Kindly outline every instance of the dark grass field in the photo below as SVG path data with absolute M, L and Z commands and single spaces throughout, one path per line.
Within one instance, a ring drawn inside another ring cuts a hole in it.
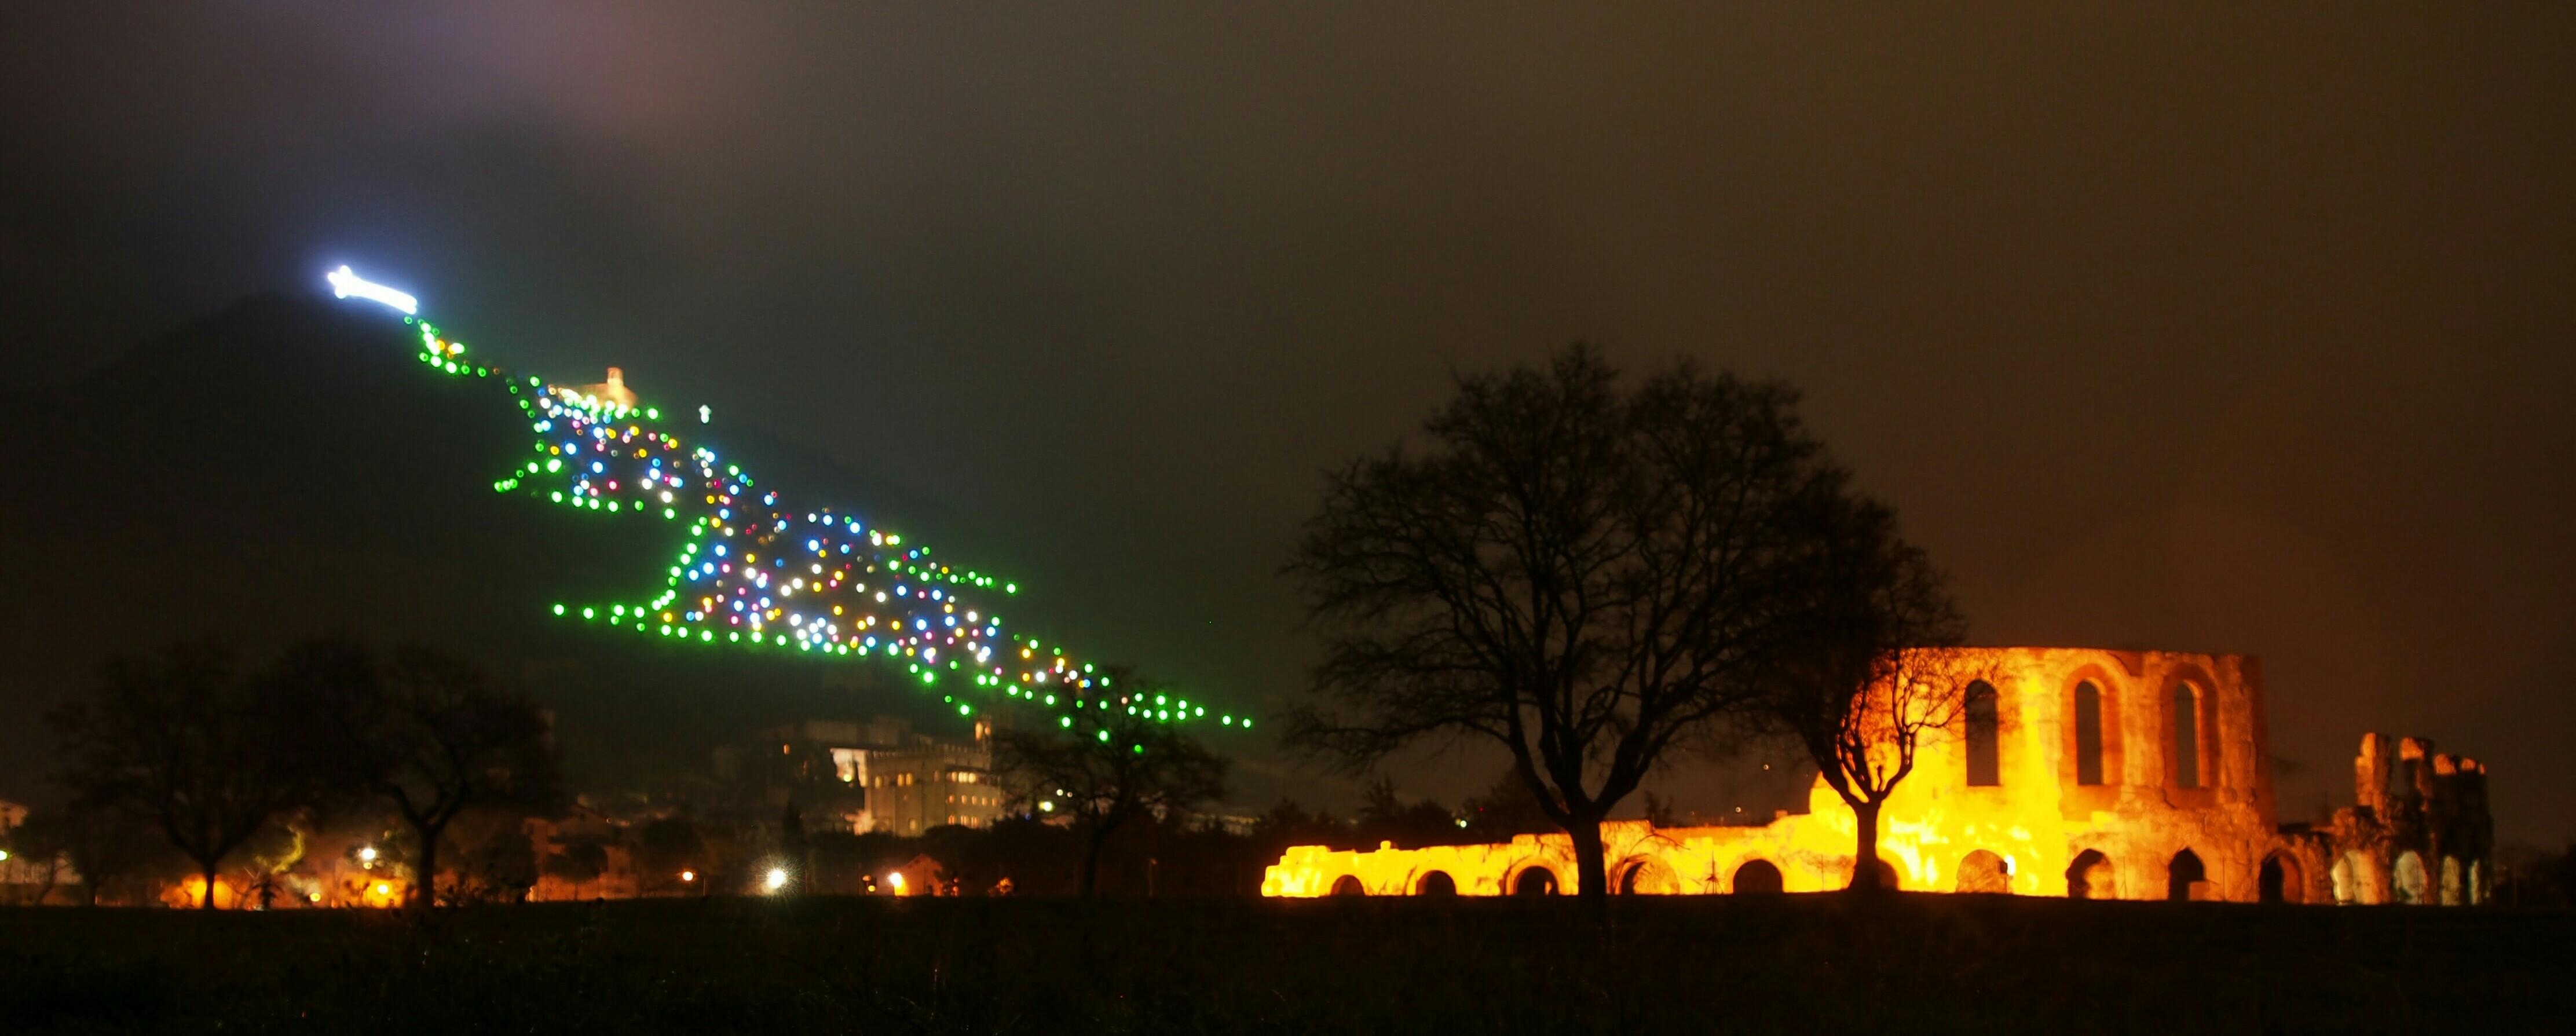
M 1568 901 L 1252 900 L 680 900 L 474 908 L 417 920 L 367 911 L 255 914 L 36 908 L 0 912 L 0 1032 L 650 1033 L 998 1033 L 1121 1032 L 1325 1033 L 2008 1032 L 2576 1032 L 2576 914 L 2416 908 L 2313 908 L 1908 896 L 1857 904 L 1836 896 L 1615 901 L 1605 930 Z

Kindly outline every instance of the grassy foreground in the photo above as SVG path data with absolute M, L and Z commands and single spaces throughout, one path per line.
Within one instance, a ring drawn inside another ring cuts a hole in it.
M 1908 895 L 1869 905 L 1830 896 L 1617 900 L 1606 932 L 1566 901 L 1254 900 L 676 900 L 474 908 L 417 921 L 375 912 L 220 913 L 50 908 L 0 911 L 0 1032 L 688 1033 L 1413 1032 L 1921 1032 L 2025 1030 L 2298 1032 L 2563 1031 L 2576 1024 L 2576 915 L 2509 911 L 2106 903 Z

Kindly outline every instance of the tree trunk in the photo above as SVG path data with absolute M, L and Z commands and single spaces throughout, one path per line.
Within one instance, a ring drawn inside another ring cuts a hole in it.
M 417 909 L 435 908 L 435 884 L 437 872 L 437 848 L 444 824 L 435 827 L 415 825 L 415 832 L 420 844 L 414 869 L 415 877 L 407 895 L 407 905 Z
M 213 898 L 217 871 L 217 866 L 213 859 L 198 860 L 204 882 L 200 910 L 214 910 Z
M 1084 898 L 1095 898 L 1097 894 L 1096 882 L 1099 858 L 1106 841 L 1108 831 L 1095 823 L 1088 839 L 1082 874 L 1081 893 Z
M 1862 893 L 1882 891 L 1881 874 L 1878 865 L 1878 829 L 1881 803 L 1875 801 L 1861 800 L 1852 803 L 1857 822 L 1857 840 L 1854 867 L 1849 890 Z
M 1607 888 L 1605 855 L 1601 840 L 1599 817 L 1580 819 L 1570 827 L 1569 833 L 1575 849 L 1579 895 L 1597 911 L 1606 909 Z

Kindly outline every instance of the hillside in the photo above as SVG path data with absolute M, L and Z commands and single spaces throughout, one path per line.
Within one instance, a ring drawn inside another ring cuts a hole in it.
M 656 523 L 580 514 L 491 489 L 528 449 L 523 418 L 489 383 L 425 375 L 406 328 L 377 310 L 272 294 L 247 300 L 145 345 L 62 392 L 13 398 L 0 425 L 16 477 L 0 481 L 0 567 L 15 602 L 0 642 L 12 664 L 0 670 L 0 797 L 38 797 L 50 741 L 37 717 L 111 653 L 152 650 L 181 638 L 218 636 L 258 655 L 293 637 L 344 629 L 382 642 L 407 639 L 459 648 L 518 679 L 554 708 L 577 781 L 596 786 L 639 785 L 700 764 L 711 741 L 792 716 L 928 710 L 901 692 L 880 691 L 851 666 L 617 638 L 551 618 L 552 601 L 625 597 L 650 584 L 670 530 Z M 739 433 L 726 454 L 804 479 L 849 480 L 828 464 Z

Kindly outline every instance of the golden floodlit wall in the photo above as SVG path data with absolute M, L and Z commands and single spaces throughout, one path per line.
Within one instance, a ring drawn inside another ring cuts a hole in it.
M 1883 809 L 1882 858 L 1901 889 L 2136 899 L 2186 898 L 2255 901 L 2265 858 L 2278 846 L 2259 664 L 2252 656 L 2062 648 L 1966 648 L 1993 690 L 1992 746 L 1970 745 L 1972 723 L 1927 733 L 1915 770 Z M 1852 812 L 1820 778 L 1811 789 L 1807 811 L 1760 826 L 1657 828 L 1644 821 L 1613 821 L 1601 826 L 1612 889 L 1620 893 L 1673 894 L 1829 890 L 1848 884 L 1856 833 Z M 1571 891 L 1577 881 L 1571 842 L 1562 834 L 1518 836 L 1509 844 L 1333 851 L 1320 846 L 1291 847 L 1266 873 L 1262 893 L 1273 896 L 1460 894 L 1477 895 Z M 1971 785 L 1971 748 L 1991 753 L 1993 783 Z

